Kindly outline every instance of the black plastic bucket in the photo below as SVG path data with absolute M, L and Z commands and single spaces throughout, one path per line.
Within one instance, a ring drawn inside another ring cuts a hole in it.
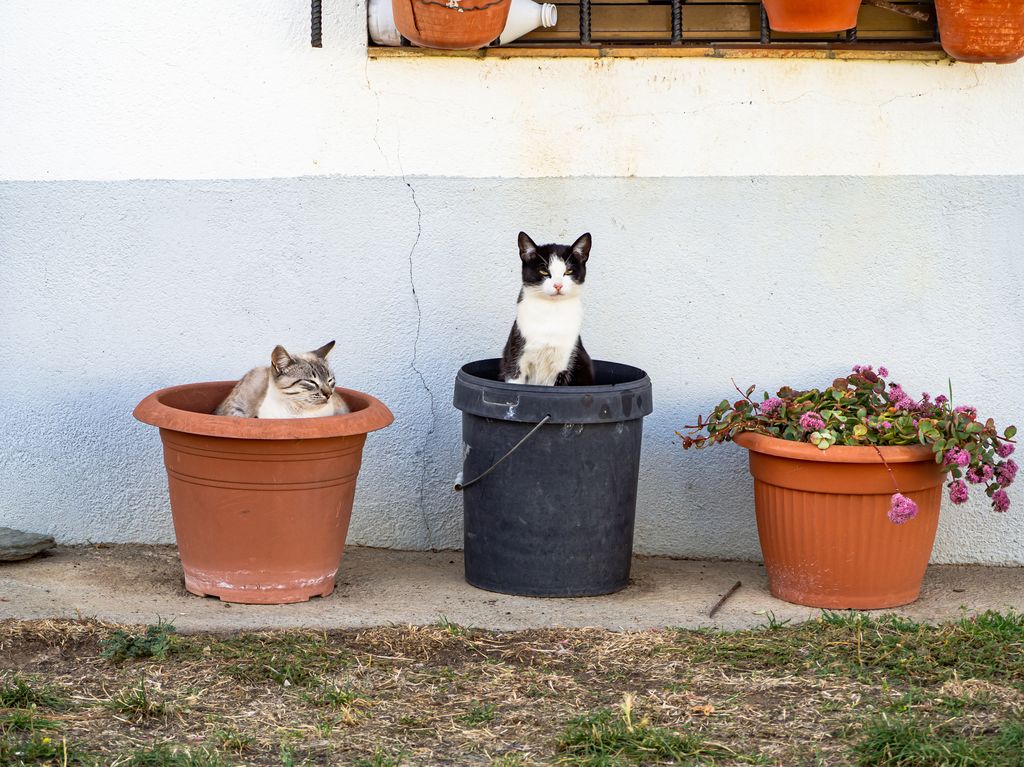
M 454 404 L 463 414 L 463 468 L 465 577 L 470 584 L 486 590 L 525 596 L 570 597 L 608 594 L 624 588 L 629 580 L 641 445 L 643 417 L 652 412 L 652 386 L 646 372 L 631 366 L 595 360 L 595 386 L 555 387 L 508 384 L 499 380 L 499 360 L 491 359 L 465 364 L 456 378 Z

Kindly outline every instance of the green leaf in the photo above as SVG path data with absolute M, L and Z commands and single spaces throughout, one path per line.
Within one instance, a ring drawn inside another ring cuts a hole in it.
M 1004 438 L 1008 440 L 1013 438 L 1017 432 L 1017 428 L 1014 426 L 1010 426 L 1005 429 L 1004 434 Z

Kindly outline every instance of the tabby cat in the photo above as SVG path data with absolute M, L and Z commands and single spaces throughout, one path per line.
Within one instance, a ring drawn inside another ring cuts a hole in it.
M 335 378 L 325 358 L 336 342 L 332 341 L 311 352 L 292 355 L 279 345 L 274 348 L 271 357 L 271 366 L 251 369 L 235 386 L 227 397 L 215 410 L 216 415 L 252 418 L 306 418 L 338 415 L 350 412 L 349 407 L 335 389 Z

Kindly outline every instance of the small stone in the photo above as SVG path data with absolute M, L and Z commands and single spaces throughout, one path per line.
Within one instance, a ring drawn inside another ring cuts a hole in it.
M 0 562 L 25 560 L 55 545 L 53 537 L 39 534 L 25 532 L 5 527 L 0 527 Z

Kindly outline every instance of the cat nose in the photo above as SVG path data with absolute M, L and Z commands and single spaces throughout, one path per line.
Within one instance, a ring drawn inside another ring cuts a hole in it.
M 559 282 L 560 283 L 554 283 L 553 286 L 557 293 L 561 291 L 563 287 L 563 283 Z

